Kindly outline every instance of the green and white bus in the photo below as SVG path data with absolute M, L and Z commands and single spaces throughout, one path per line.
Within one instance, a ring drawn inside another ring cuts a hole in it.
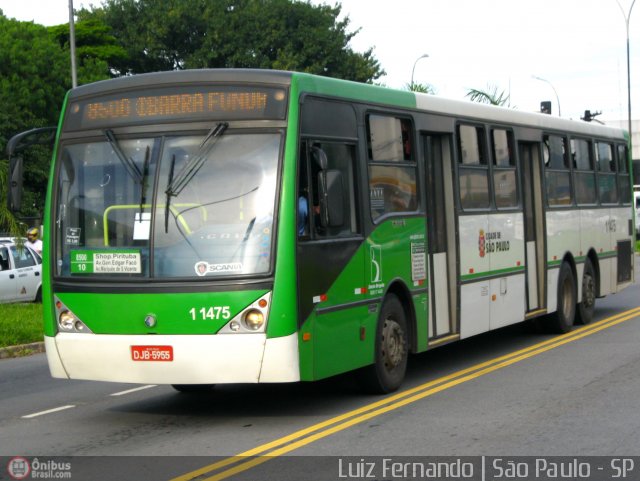
M 386 393 L 400 387 L 409 355 L 538 316 L 560 333 L 592 319 L 596 298 L 618 292 L 633 282 L 633 216 L 627 133 L 614 128 L 299 73 L 249 70 L 191 70 L 130 76 L 82 86 L 68 92 L 57 131 L 45 215 L 44 283 L 45 345 L 53 377 L 136 383 L 170 384 L 183 391 L 220 383 L 261 383 L 313 381 L 356 369 L 373 389 Z

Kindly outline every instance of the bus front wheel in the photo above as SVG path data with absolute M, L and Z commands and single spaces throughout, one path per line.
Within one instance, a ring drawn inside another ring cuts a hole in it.
M 577 299 L 576 286 L 572 269 L 567 262 L 562 262 L 558 276 L 557 299 L 557 311 L 549 316 L 549 326 L 553 332 L 566 333 L 570 331 L 574 323 L 576 310 Z
M 398 389 L 404 380 L 408 358 L 408 349 L 407 322 L 405 313 L 401 303 L 397 296 L 390 294 L 383 302 L 376 330 L 374 364 L 364 369 L 362 377 L 365 386 L 369 391 L 382 394 L 392 392 Z

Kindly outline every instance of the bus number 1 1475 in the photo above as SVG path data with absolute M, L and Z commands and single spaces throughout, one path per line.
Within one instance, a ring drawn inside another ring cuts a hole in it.
M 206 320 L 208 319 L 213 320 L 222 319 L 226 320 L 231 317 L 230 310 L 229 306 L 212 306 L 208 307 L 203 307 L 199 309 L 193 308 L 189 310 L 192 320 Z

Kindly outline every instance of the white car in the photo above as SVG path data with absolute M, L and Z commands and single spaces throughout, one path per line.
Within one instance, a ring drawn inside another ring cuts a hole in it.
M 0 243 L 0 303 L 19 302 L 41 301 L 42 293 L 42 259 L 37 253 L 28 247 L 24 246 L 20 248 L 13 243 L 3 243 Z

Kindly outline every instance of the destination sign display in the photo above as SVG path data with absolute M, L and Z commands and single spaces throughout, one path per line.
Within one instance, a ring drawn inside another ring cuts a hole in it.
M 286 114 L 286 91 L 281 88 L 238 86 L 175 86 L 112 94 L 71 102 L 65 117 L 65 130 L 74 130 L 98 128 L 110 128 L 114 126 L 182 121 L 213 120 L 261 120 L 265 119 L 278 120 L 284 119 Z

